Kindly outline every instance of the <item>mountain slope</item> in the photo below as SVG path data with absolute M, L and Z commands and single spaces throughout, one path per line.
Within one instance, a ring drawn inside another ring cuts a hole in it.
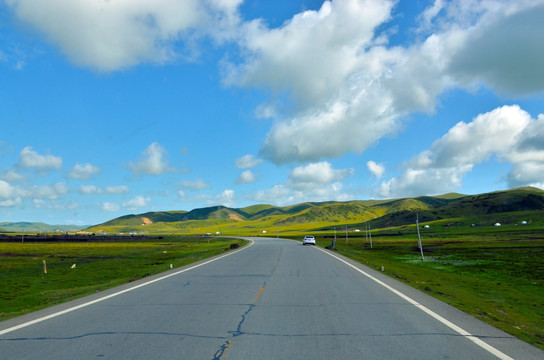
M 90 230 L 112 226 L 118 231 L 144 225 L 155 231 L 168 228 L 171 232 L 183 229 L 216 228 L 221 226 L 242 229 L 289 226 L 293 227 L 300 226 L 307 228 L 312 224 L 319 228 L 329 225 L 333 226 L 362 223 L 372 221 L 373 227 L 386 227 L 413 224 L 417 213 L 421 222 L 461 217 L 520 211 L 544 209 L 544 190 L 528 187 L 476 195 L 447 194 L 440 196 L 423 196 L 403 199 L 336 202 L 307 202 L 283 207 L 261 204 L 238 209 L 218 206 L 195 209 L 188 212 L 179 211 L 152 212 L 135 215 L 129 215 L 117 218 L 92 228 Z

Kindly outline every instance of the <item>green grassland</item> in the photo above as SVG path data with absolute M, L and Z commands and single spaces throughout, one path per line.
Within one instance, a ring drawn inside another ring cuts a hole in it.
M 166 237 L 161 240 L 128 242 L 75 242 L 65 243 L 61 242 L 47 243 L 0 243 L 0 321 L 100 291 L 169 270 L 171 264 L 175 268 L 223 253 L 230 248 L 230 244 L 235 243 L 242 245 L 245 241 L 220 238 L 200 238 Z M 44 273 L 43 260 L 46 261 L 47 274 Z

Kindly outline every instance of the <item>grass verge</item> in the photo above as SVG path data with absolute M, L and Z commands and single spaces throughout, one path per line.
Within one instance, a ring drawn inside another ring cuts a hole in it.
M 97 292 L 168 270 L 171 263 L 174 268 L 186 265 L 210 257 L 224 253 L 233 242 L 241 246 L 245 241 L 221 238 L 191 238 L 171 236 L 158 240 L 131 242 L 59 243 L 0 243 L 0 321 Z M 43 260 L 46 261 L 47 274 L 44 273 Z

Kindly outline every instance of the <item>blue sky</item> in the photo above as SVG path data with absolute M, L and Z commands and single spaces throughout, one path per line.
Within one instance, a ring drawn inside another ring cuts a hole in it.
M 151 211 L 184 210 L 217 205 L 240 207 L 263 203 L 282 206 L 308 201 L 348 200 L 436 195 L 452 192 L 474 194 L 524 186 L 544 187 L 544 41 L 544 0 L 493 1 L 463 0 L 408 1 L 368 0 L 301 1 L 185 0 L 90 1 L 84 0 L 4 0 L 0 2 L 0 170 L 0 222 L 41 221 L 52 224 L 97 224 L 122 215 Z

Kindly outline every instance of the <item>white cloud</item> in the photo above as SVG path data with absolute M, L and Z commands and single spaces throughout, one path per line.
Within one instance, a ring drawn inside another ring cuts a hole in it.
M 287 183 L 288 187 L 292 189 L 304 191 L 312 190 L 323 186 L 329 184 L 344 180 L 344 179 L 353 174 L 354 170 L 352 169 L 347 169 L 337 170 L 333 169 L 330 163 L 326 162 L 319 162 L 297 167 L 290 173 Z
M 533 136 L 544 132 L 544 116 L 540 115 L 538 120 L 533 120 L 529 114 L 518 106 L 503 106 L 487 113 L 478 115 L 470 123 L 460 122 L 452 128 L 440 139 L 434 142 L 431 148 L 422 152 L 406 163 L 404 172 L 398 177 L 383 182 L 377 193 L 383 197 L 391 197 L 410 196 L 426 194 L 431 195 L 452 191 L 461 187 L 463 177 L 477 165 L 495 156 L 501 161 L 512 163 L 512 169 L 507 176 L 508 186 L 537 185 L 543 183 L 540 170 L 544 169 L 544 145 Z
M 255 158 L 252 154 L 248 154 L 236 160 L 235 164 L 237 168 L 252 168 L 256 166 L 262 162 L 262 159 Z
M 342 181 L 354 173 L 354 169 L 343 169 L 337 170 L 332 168 L 331 164 L 327 162 L 319 162 L 297 167 L 289 174 L 286 184 L 277 184 L 269 189 L 258 191 L 247 197 L 253 200 L 259 202 L 273 203 L 279 206 L 290 204 L 302 201 L 328 201 L 332 200 L 341 201 L 346 201 L 353 198 L 353 194 L 349 194 L 343 191 L 343 186 Z
M 94 185 L 81 185 L 80 188 L 80 192 L 83 194 L 98 194 L 102 193 L 102 189 Z
M 76 163 L 76 164 L 69 174 L 69 177 L 75 179 L 85 180 L 89 179 L 95 175 L 99 173 L 100 173 L 101 169 L 88 163 L 84 164 L 82 164 Z
M 26 179 L 25 177 L 14 170 L 9 170 L 3 174 L 1 178 L 9 182 L 13 182 L 22 181 Z
M 159 175 L 166 173 L 175 171 L 163 157 L 167 155 L 167 151 L 159 144 L 156 142 L 154 142 L 148 146 L 148 147 L 142 154 L 139 160 L 135 163 L 129 163 L 130 168 L 134 174 L 138 174 Z
M 151 199 L 146 197 L 142 195 L 139 195 L 132 199 L 122 203 L 123 207 L 124 207 L 130 210 L 135 210 L 142 207 L 146 206 L 151 200 Z
M 26 168 L 34 168 L 40 170 L 45 170 L 60 169 L 62 166 L 62 158 L 52 155 L 48 154 L 46 155 L 42 155 L 35 151 L 30 146 L 26 146 L 20 153 L 19 158 L 19 165 Z
M 508 173 L 507 178 L 507 183 L 509 187 L 533 186 L 538 187 L 544 189 L 544 161 L 536 162 L 538 161 L 532 161 L 528 162 L 525 162 L 514 164 L 512 170 Z
M 204 35 L 211 35 L 215 40 L 220 41 L 233 36 L 233 30 L 238 22 L 237 9 L 242 0 L 227 1 L 207 0 L 170 0 L 92 1 L 51 0 L 6 0 L 7 4 L 20 21 L 44 34 L 49 42 L 58 47 L 75 64 L 103 71 L 111 71 L 130 67 L 143 62 L 162 63 L 173 60 L 180 56 L 191 58 L 198 54 L 195 40 Z
M 17 189 L 7 182 L 3 180 L 0 180 L 0 206 L 6 207 L 13 206 L 17 204 L 21 201 L 17 193 Z
M 101 209 L 104 211 L 112 212 L 116 212 L 120 210 L 120 206 L 118 204 L 110 202 L 105 202 L 101 205 Z
M 37 201 L 45 203 L 45 200 L 57 200 L 68 194 L 70 190 L 65 183 L 61 182 L 50 185 L 36 185 L 26 188 L 18 186 L 14 186 L 4 180 L 0 180 L 0 198 L 1 206 L 13 206 L 21 204 L 24 199 L 30 199 L 35 202 Z M 64 208 L 67 209 L 70 205 L 63 204 Z
M 129 187 L 124 185 L 119 185 L 121 186 L 107 186 L 105 190 L 105 193 L 110 194 L 119 194 L 128 193 L 129 191 Z
M 83 194 L 121 194 L 130 192 L 128 186 L 120 185 L 122 186 L 109 186 L 104 189 L 98 187 L 94 185 L 81 185 L 80 188 L 80 192 Z
M 523 95 L 544 92 L 544 72 L 541 61 L 544 56 L 544 45 L 541 39 L 541 35 L 544 31 L 544 0 L 521 0 L 519 1 L 504 1 L 493 3 L 481 2 L 478 7 L 466 9 L 462 14 L 465 18 L 468 13 L 472 17 L 479 12 L 483 13 L 474 25 L 466 28 L 462 33 L 452 29 L 449 33 L 456 33 L 459 42 L 449 61 L 448 71 L 464 85 L 476 85 L 480 83 L 505 93 Z M 450 7 L 457 5 L 455 1 Z
M 245 25 L 245 35 L 241 44 L 250 54 L 245 63 L 232 70 L 227 81 L 249 86 L 266 86 L 281 91 L 289 89 L 297 100 L 312 103 L 336 92 L 341 87 L 344 80 L 354 69 L 357 65 L 355 61 L 360 51 L 371 44 L 375 28 L 390 18 L 390 13 L 395 1 L 353 1 L 325 1 L 319 11 L 306 11 L 296 15 L 281 27 L 276 29 L 269 29 L 261 21 L 254 21 Z
M 257 118 L 264 119 L 273 118 L 278 115 L 278 113 L 275 106 L 268 104 L 260 104 L 255 110 L 255 115 Z
M 218 204 L 228 207 L 233 207 L 235 204 L 235 194 L 234 190 L 227 189 L 222 192 L 220 196 L 216 199 Z
M 201 179 L 196 179 L 198 180 L 190 181 L 182 181 L 180 182 L 183 187 L 192 190 L 200 190 L 208 188 L 210 188 L 210 185 L 205 182 Z
M 367 163 L 367 167 L 372 174 L 374 176 L 378 179 L 380 179 L 385 171 L 385 167 L 381 164 L 377 164 L 376 162 L 372 161 L 368 161 Z
M 32 202 L 33 203 L 35 208 L 41 209 L 66 210 L 74 210 L 78 208 L 79 204 L 76 202 L 71 202 L 65 203 L 54 201 L 57 199 L 48 199 L 49 201 L 43 200 L 45 199 L 41 199 L 37 198 L 39 199 L 33 199 Z
M 270 130 L 261 149 L 262 156 L 278 164 L 309 161 L 314 162 L 325 158 L 338 157 L 348 152 L 361 153 L 383 137 L 400 130 L 403 119 L 416 112 L 433 112 L 438 102 L 439 95 L 452 88 L 472 89 L 483 85 L 495 91 L 524 95 L 542 93 L 544 89 L 544 71 L 539 61 L 544 55 L 544 43 L 539 39 L 544 30 L 544 0 L 496 1 L 435 1 L 421 16 L 420 40 L 401 46 L 387 46 L 387 24 L 393 16 L 394 1 L 370 0 L 337 0 L 330 2 L 326 1 L 318 11 L 308 11 L 298 14 L 278 28 L 267 28 L 260 20 L 245 24 L 240 45 L 247 55 L 240 63 L 227 65 L 225 80 L 230 85 L 271 88 L 279 99 L 287 93 L 295 105 L 284 109 L 275 106 L 278 120 Z
M 35 185 L 23 191 L 24 197 L 35 199 L 44 199 L 55 200 L 69 192 L 69 190 L 65 183 L 61 182 L 51 185 Z
M 243 172 L 242 172 L 236 181 L 236 183 L 240 184 L 251 183 L 255 181 L 255 176 L 252 172 L 251 170 L 247 170 Z
M 424 29 L 430 27 L 432 23 L 433 19 L 435 19 L 440 12 L 445 6 L 446 5 L 444 0 L 435 0 L 433 4 L 425 9 L 423 13 L 419 17 L 422 22 L 422 26 Z
M 292 204 L 294 201 L 291 195 L 291 190 L 282 184 L 277 184 L 272 187 L 268 189 L 264 190 L 257 191 L 256 193 L 250 195 L 249 198 L 259 203 L 271 203 L 276 204 L 280 206 L 290 204 Z
M 15 198 L 2 200 L 0 200 L 0 207 L 12 207 L 20 205 L 22 203 L 22 199 L 19 197 Z

